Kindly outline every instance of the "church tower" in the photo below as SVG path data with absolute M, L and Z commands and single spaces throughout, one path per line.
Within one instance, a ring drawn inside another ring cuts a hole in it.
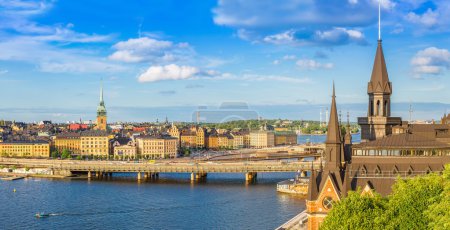
M 325 167 L 317 172 L 312 166 L 311 170 L 311 174 L 309 182 L 307 199 L 306 200 L 306 210 L 308 218 L 307 230 L 315 230 L 319 229 L 329 211 L 333 208 L 333 204 L 340 200 L 343 197 L 345 197 L 349 189 L 348 176 L 346 160 L 344 156 L 344 141 L 341 134 L 341 130 L 338 117 L 336 105 L 335 88 L 333 83 L 333 90 L 331 107 L 328 127 L 327 138 L 325 144 L 325 153 L 324 157 L 326 162 Z
M 358 123 L 361 128 L 361 138 L 363 142 L 375 140 L 386 136 L 392 134 L 392 126 L 401 125 L 402 121 L 400 117 L 391 117 L 391 104 L 392 84 L 389 80 L 387 69 L 382 46 L 380 22 L 379 20 L 379 37 L 371 78 L 368 84 L 367 91 L 369 98 L 367 116 L 358 118 Z
M 96 129 L 106 131 L 107 129 L 107 113 L 105 105 L 103 98 L 103 86 L 102 84 L 100 91 L 100 100 L 99 104 L 97 108 L 97 120 L 96 118 L 97 124 Z

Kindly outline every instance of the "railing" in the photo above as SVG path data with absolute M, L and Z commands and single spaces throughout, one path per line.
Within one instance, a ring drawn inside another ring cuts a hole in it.
M 306 229 L 306 227 L 305 225 L 307 221 L 307 215 L 306 211 L 303 211 L 296 216 L 291 219 L 282 225 L 275 229 L 277 230 L 281 230 L 296 229 Z
M 41 168 L 47 168 L 55 170 L 82 171 L 120 172 L 148 172 L 155 173 L 159 172 L 176 173 L 176 172 L 183 173 L 236 173 L 259 172 L 287 172 L 306 171 L 311 169 L 311 162 L 291 162 L 287 163 L 277 162 L 265 162 L 251 163 L 247 162 L 227 163 L 160 163 L 156 164 L 146 163 L 105 162 L 79 161 L 44 160 L 16 159 L 2 159 L 0 164 L 21 165 L 28 167 Z M 319 168 L 320 164 L 318 163 L 314 163 L 314 168 Z
M 441 172 L 425 171 L 391 171 L 374 172 L 370 173 L 366 172 L 366 173 L 360 171 L 350 170 L 350 175 L 354 175 L 354 178 L 396 178 L 399 176 L 403 178 L 429 174 L 432 173 L 439 173 Z

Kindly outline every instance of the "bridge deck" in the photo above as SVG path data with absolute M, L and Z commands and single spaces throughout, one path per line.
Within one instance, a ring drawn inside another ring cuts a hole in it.
M 222 163 L 211 162 L 193 163 L 178 162 L 176 163 L 140 163 L 128 162 L 106 161 L 82 161 L 60 160 L 48 160 L 26 159 L 9 159 L 5 158 L 0 160 L 0 164 L 13 165 L 21 165 L 25 167 L 40 168 L 48 168 L 54 170 L 61 170 L 85 172 L 91 171 L 96 172 L 139 172 L 162 173 L 236 173 L 259 172 L 293 172 L 310 170 L 312 162 L 280 162 L 276 161 L 256 162 L 244 162 Z M 315 168 L 319 168 L 319 163 L 314 163 Z

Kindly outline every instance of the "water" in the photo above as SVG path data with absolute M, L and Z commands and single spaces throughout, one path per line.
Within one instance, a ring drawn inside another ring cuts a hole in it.
M 299 144 L 303 144 L 308 142 L 317 143 L 324 143 L 326 139 L 326 135 L 298 135 L 298 137 L 297 139 Z M 357 134 L 352 134 L 352 142 L 355 143 L 360 143 L 361 141 L 361 137 L 359 133 Z
M 245 185 L 243 174 L 209 174 L 206 182 L 190 183 L 188 174 L 160 174 L 159 182 L 148 182 L 138 183 L 134 174 L 114 174 L 113 180 L 90 181 L 78 179 L 66 180 L 38 179 L 32 178 L 15 181 L 0 181 L 0 229 L 273 229 L 291 218 L 305 209 L 305 199 L 300 197 L 276 192 L 276 182 L 289 178 L 293 178 L 294 174 L 290 173 L 259 173 L 257 184 Z M 55 216 L 39 219 L 35 218 L 34 213 L 44 211 Z

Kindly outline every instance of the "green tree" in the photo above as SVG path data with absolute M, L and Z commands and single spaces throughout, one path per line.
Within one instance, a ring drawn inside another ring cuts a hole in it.
M 437 202 L 429 206 L 428 210 L 424 213 L 426 214 L 430 221 L 429 225 L 429 229 L 440 230 L 446 230 L 450 229 L 450 164 L 448 164 L 445 169 L 443 173 L 444 186 L 444 190 L 441 194 L 439 198 L 439 202 Z
M 71 155 L 70 151 L 68 149 L 64 149 L 61 154 L 61 158 L 64 159 L 69 158 Z
M 441 176 L 434 174 L 429 174 L 431 175 L 419 176 L 409 179 L 402 179 L 398 178 L 396 183 L 394 184 L 392 194 L 388 197 L 389 201 L 386 210 L 380 220 L 381 224 L 387 229 L 426 229 L 430 220 L 430 218 L 424 214 L 428 207 L 439 200 L 439 196 L 443 190 L 443 179 Z
M 339 202 L 336 203 L 328 215 L 321 227 L 321 229 L 330 230 L 336 230 L 343 229 L 341 230 L 354 229 L 383 229 L 382 227 L 378 226 L 374 220 L 382 214 L 387 203 L 386 199 L 383 198 L 375 192 L 373 196 L 369 195 L 360 195 L 361 191 L 359 190 L 355 192 L 349 192 L 348 196 Z
M 58 158 L 59 156 L 59 152 L 57 150 L 53 150 L 55 151 L 52 151 L 51 156 L 53 158 Z

